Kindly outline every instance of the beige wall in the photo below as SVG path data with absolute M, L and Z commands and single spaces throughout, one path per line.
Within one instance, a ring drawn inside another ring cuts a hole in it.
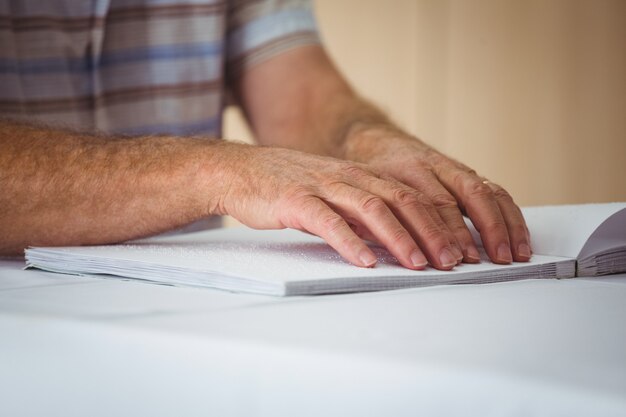
M 401 125 L 427 142 L 471 166 L 484 175 L 506 187 L 521 205 L 626 200 L 626 0 L 316 0 L 316 7 L 321 31 L 332 57 L 357 89 L 381 106 Z M 231 137 L 249 137 L 237 116 L 229 112 L 226 122 L 227 135 Z

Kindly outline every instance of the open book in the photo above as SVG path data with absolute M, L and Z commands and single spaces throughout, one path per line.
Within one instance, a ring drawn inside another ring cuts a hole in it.
M 151 238 L 119 245 L 75 247 L 31 248 L 26 250 L 27 266 L 55 272 L 80 275 L 96 275 L 149 281 L 163 284 L 197 286 L 273 295 L 303 295 L 384 290 L 442 284 L 485 283 L 533 278 L 565 278 L 578 276 L 595 276 L 626 271 L 626 203 L 540 207 L 522 209 L 530 230 L 534 253 L 531 262 L 500 265 L 492 264 L 484 253 L 481 264 L 461 264 L 451 271 L 440 271 L 430 268 L 419 272 L 403 268 L 384 248 L 372 247 L 380 260 L 375 268 L 360 268 L 347 263 L 329 246 L 320 239 L 294 230 L 259 231 L 246 228 L 221 229 L 184 235 Z M 478 234 L 472 229 L 476 241 L 480 242 Z

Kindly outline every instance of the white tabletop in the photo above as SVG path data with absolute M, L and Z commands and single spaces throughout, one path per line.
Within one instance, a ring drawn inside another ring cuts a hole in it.
M 178 288 L 109 279 L 83 278 L 22 269 L 23 261 L 0 261 L 0 416 L 158 416 L 187 415 L 246 416 L 449 415 L 626 416 L 626 275 L 562 280 L 533 280 L 483 285 L 445 286 L 376 293 L 287 298 L 235 294 L 207 289 Z

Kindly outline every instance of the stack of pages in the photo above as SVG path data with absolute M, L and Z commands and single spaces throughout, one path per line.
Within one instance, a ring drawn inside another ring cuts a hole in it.
M 347 263 L 330 247 L 319 238 L 291 230 L 259 231 L 246 228 L 221 229 L 184 235 L 151 238 L 119 245 L 76 247 L 32 248 L 26 250 L 27 266 L 60 273 L 140 280 L 164 284 L 207 287 L 233 291 L 283 296 L 288 295 L 304 295 L 383 290 L 443 284 L 483 283 L 536 278 L 565 278 L 578 276 L 594 276 L 626 271 L 626 202 L 594 205 L 560 206 L 525 208 L 523 212 L 530 230 L 534 253 L 531 262 L 500 265 L 492 264 L 484 254 L 481 264 L 462 264 L 449 271 L 440 271 L 430 268 L 419 272 L 403 268 L 384 248 L 372 247 L 380 262 L 373 268 L 360 268 Z M 480 242 L 478 234 L 472 229 L 476 241 Z

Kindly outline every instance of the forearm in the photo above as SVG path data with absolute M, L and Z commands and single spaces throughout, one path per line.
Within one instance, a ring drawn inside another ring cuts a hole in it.
M 0 237 L 0 254 L 18 254 L 28 245 L 70 245 L 111 243 L 153 234 L 185 224 L 218 211 L 220 193 L 223 193 L 223 154 L 229 153 L 228 145 L 204 139 L 159 137 L 114 138 L 82 134 L 9 122 L 0 122 Z
M 380 144 L 379 137 L 390 137 L 389 133 L 403 134 L 380 110 L 359 96 L 339 73 L 321 47 L 311 46 L 296 49 L 255 67 L 242 75 L 237 84 L 238 97 L 259 142 L 337 158 L 362 161 L 364 153 L 373 152 Z

